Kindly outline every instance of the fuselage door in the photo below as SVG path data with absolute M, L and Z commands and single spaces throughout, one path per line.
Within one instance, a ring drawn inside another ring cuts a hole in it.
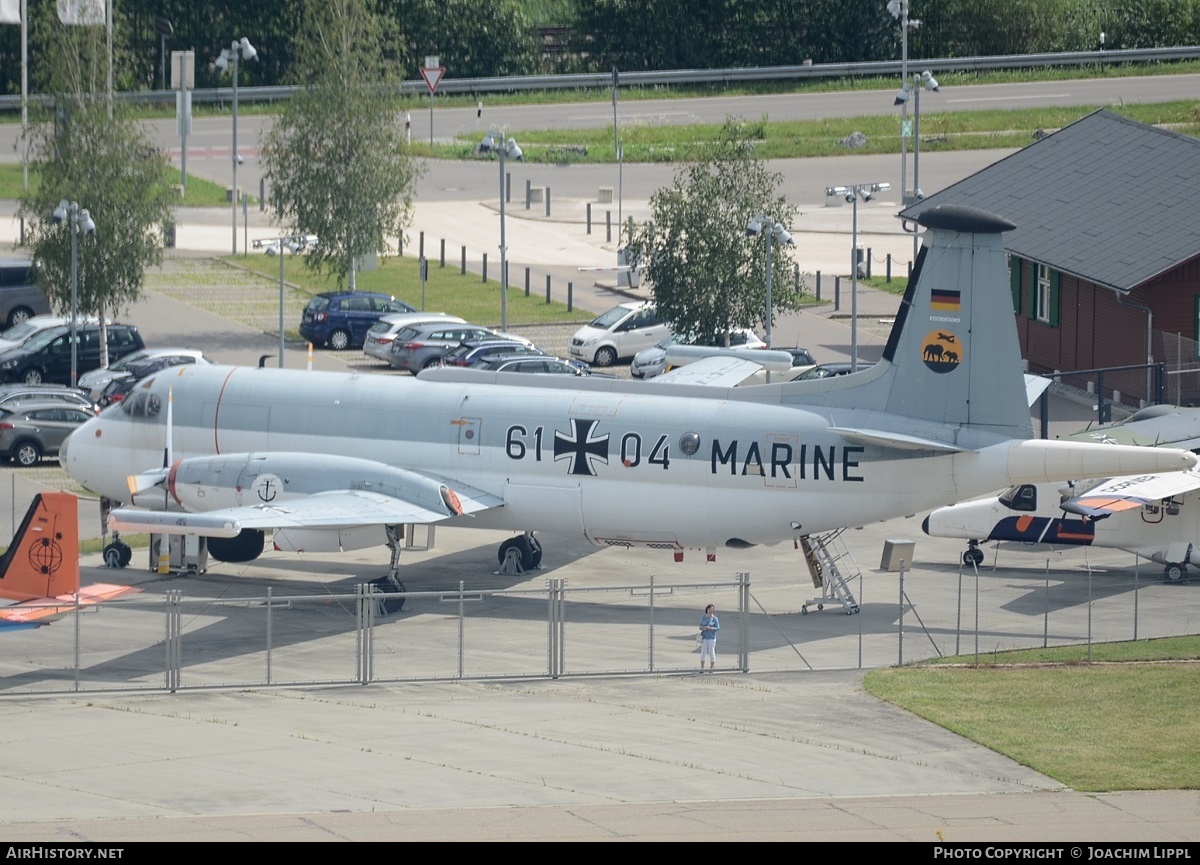
M 459 417 L 451 422 L 457 427 L 457 449 L 459 454 L 466 455 L 480 455 L 480 430 L 482 419 L 471 417 Z

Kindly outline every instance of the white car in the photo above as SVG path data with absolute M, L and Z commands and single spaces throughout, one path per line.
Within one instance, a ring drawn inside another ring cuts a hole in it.
M 572 358 L 602 367 L 611 365 L 621 358 L 631 357 L 644 349 L 651 347 L 671 334 L 671 327 L 659 318 L 651 302 L 627 302 L 614 307 L 577 331 L 569 342 L 568 351 Z
M 20 346 L 38 332 L 53 327 L 70 326 L 70 316 L 38 315 L 27 319 L 23 322 L 15 325 L 0 333 L 0 353 Z M 97 316 L 78 316 L 76 320 L 78 325 L 87 324 L 95 324 L 99 321 Z M 111 319 L 107 319 L 106 324 L 112 324 Z
M 698 344 L 687 337 L 678 337 L 673 335 L 661 341 L 656 345 L 640 352 L 634 357 L 630 371 L 632 377 L 644 379 L 650 378 L 663 374 L 666 370 L 666 351 L 668 347 L 677 344 L 691 345 Z M 730 332 L 729 347 L 743 349 L 760 349 L 766 347 L 766 343 L 750 329 L 740 329 Z
M 364 340 L 363 351 L 370 356 L 390 364 L 392 343 L 399 332 L 408 326 L 438 321 L 453 323 L 465 323 L 464 319 L 441 312 L 420 312 L 416 313 L 394 313 L 385 315 L 368 330 Z
M 178 364 L 193 363 L 210 364 L 214 362 L 205 358 L 200 350 L 184 348 L 146 348 L 128 355 L 112 363 L 109 367 L 92 370 L 79 377 L 78 387 L 86 391 L 94 402 L 98 400 L 110 382 L 116 378 L 123 377 L 131 365 L 146 360 L 166 356 L 175 356 L 179 358 Z

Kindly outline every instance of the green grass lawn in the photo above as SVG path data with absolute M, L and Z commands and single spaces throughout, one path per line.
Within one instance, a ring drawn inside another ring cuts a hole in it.
M 1200 751 L 1195 744 L 1200 728 L 1197 698 L 1200 689 L 1200 636 L 1095 645 L 1091 659 L 1106 662 L 1087 664 L 1086 645 L 988 655 L 986 665 L 964 666 L 974 658 L 946 659 L 917 666 L 869 671 L 864 685 L 873 694 L 1082 791 L 1200 789 Z
M 440 268 L 436 260 L 430 261 L 423 295 L 417 258 L 391 257 L 380 260 L 377 270 L 357 273 L 357 290 L 389 294 L 419 309 L 452 313 L 472 322 L 496 325 L 500 322 L 500 286 L 497 269 L 492 271 L 487 284 L 476 274 L 461 275 L 458 266 L 447 262 L 447 268 Z M 532 324 L 589 320 L 593 315 L 578 309 L 569 312 L 565 304 L 556 301 L 546 304 L 543 286 L 533 286 L 530 297 L 525 296 L 522 276 L 512 271 L 507 303 L 509 324 Z M 285 256 L 285 278 L 300 306 L 316 292 L 340 290 L 336 279 L 309 271 L 299 256 Z M 227 257 L 226 261 L 272 279 L 267 285 L 278 285 L 279 258 L 262 255 Z M 266 298 L 278 309 L 277 290 L 269 290 L 275 299 Z M 298 315 L 293 322 L 298 325 Z
M 222 185 L 189 174 L 186 193 L 180 200 L 182 206 L 203 207 L 228 205 L 229 201 L 226 188 Z M 18 163 L 0 163 L 0 199 L 19 199 L 24 191 L 23 167 Z M 30 166 L 30 188 L 36 189 L 41 180 L 34 164 Z M 171 169 L 168 181 L 172 186 L 179 186 L 181 179 L 180 169 Z M 257 206 L 258 197 L 250 197 L 251 206 Z

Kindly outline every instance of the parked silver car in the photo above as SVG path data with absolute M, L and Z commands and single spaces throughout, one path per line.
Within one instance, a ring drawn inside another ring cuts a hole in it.
M 51 403 L 94 411 L 94 401 L 83 391 L 62 385 L 47 384 L 37 385 L 11 384 L 13 385 L 0 385 L 0 411 L 13 412 L 30 405 Z
M 428 323 L 404 328 L 394 338 L 389 359 L 393 368 L 406 370 L 414 374 L 424 369 L 438 364 L 443 354 L 464 341 L 498 336 L 528 345 L 531 341 L 515 335 L 500 333 L 479 325 L 461 324 Z
M 441 312 L 420 312 L 416 313 L 397 313 L 385 315 L 369 329 L 365 338 L 363 349 L 365 354 L 378 359 L 390 363 L 392 344 L 397 334 L 406 327 L 429 323 L 466 323 L 464 319 Z
M 481 370 L 497 372 L 513 372 L 535 374 L 553 374 L 583 376 L 592 374 L 587 364 L 579 361 L 570 361 L 550 356 L 503 355 L 484 360 L 474 368 Z
M 171 358 L 164 366 L 171 366 L 195 363 L 212 364 L 212 360 L 205 358 L 200 350 L 184 348 L 146 348 L 113 362 L 106 368 L 95 369 L 80 376 L 78 380 L 79 387 L 87 392 L 94 402 L 99 400 L 108 384 L 116 378 L 123 377 L 132 366 L 149 359 Z
M 0 415 L 0 456 L 23 466 L 32 466 L 38 463 L 44 455 L 57 455 L 63 442 L 76 428 L 95 417 L 92 411 L 59 403 L 42 403 L 23 406 L 19 410 Z

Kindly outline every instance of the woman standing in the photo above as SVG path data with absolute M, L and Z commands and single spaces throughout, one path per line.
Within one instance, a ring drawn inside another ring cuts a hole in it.
M 719 620 L 715 613 L 715 608 L 713 604 L 709 604 L 705 609 L 699 623 L 701 640 L 700 669 L 703 673 L 705 659 L 708 658 L 710 673 L 715 667 L 715 649 L 717 633 L 720 627 Z

